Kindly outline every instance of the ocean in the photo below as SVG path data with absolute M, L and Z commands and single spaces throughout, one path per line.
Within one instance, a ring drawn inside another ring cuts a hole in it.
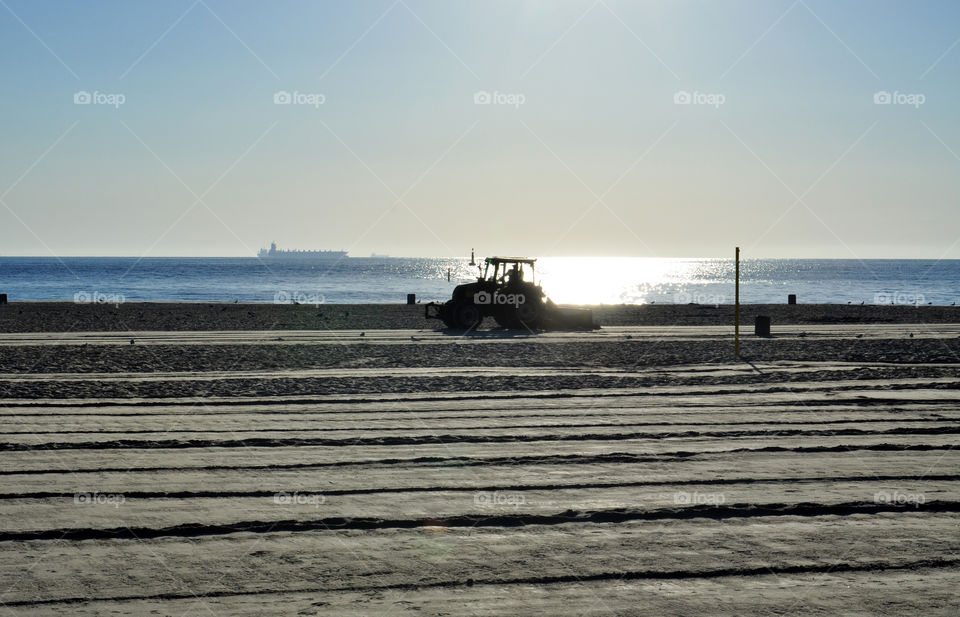
M 448 299 L 453 287 L 478 275 L 465 259 L 431 258 L 351 258 L 332 263 L 262 262 L 256 258 L 186 258 L 0 257 L 0 290 L 12 301 L 44 300 L 111 303 L 129 301 L 244 302 L 269 303 L 403 303 L 410 292 L 423 301 Z M 797 294 L 799 303 L 950 305 L 960 302 L 960 260 L 858 260 L 748 259 L 741 262 L 741 301 L 745 303 L 785 303 L 789 294 Z M 560 303 L 591 304 L 697 303 L 702 304 L 731 304 L 734 300 L 734 268 L 732 259 L 591 258 L 549 257 L 538 260 L 536 275 L 549 297 Z

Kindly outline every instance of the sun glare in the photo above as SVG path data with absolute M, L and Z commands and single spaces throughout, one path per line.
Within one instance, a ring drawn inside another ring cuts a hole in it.
M 556 303 L 571 304 L 645 304 L 665 290 L 687 282 L 696 277 L 699 264 L 696 260 L 665 258 L 548 257 L 539 260 L 537 266 L 538 280 Z

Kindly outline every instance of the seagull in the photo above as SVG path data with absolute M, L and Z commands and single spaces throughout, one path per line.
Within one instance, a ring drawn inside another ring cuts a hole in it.
M 135 341 L 132 337 L 130 340 L 130 344 L 133 345 L 135 344 Z
M 861 334 L 856 335 L 857 340 L 858 339 L 861 339 L 863 336 L 862 332 Z
M 365 336 L 365 332 L 361 332 L 359 335 L 360 337 L 364 337 Z
M 911 331 L 911 333 L 909 333 L 909 337 L 912 338 L 914 337 L 914 335 Z

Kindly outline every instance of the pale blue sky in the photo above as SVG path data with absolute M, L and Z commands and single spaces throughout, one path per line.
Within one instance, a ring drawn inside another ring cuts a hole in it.
M 223 0 L 144 2 L 1 1 L 0 6 L 0 119 L 0 255 L 250 255 L 273 240 L 287 247 L 350 249 L 351 254 L 444 255 L 503 252 L 550 255 L 727 256 L 737 243 L 751 256 L 960 258 L 960 127 L 957 110 L 960 99 L 960 4 L 953 2 L 780 1 L 482 1 L 230 2 Z M 324 95 L 321 106 L 274 104 L 278 91 Z M 123 105 L 73 103 L 78 91 L 124 95 Z M 513 95 L 523 104 L 474 104 L 477 91 Z M 898 92 L 899 102 L 923 104 L 874 104 L 876 91 Z M 721 105 L 675 104 L 678 91 Z

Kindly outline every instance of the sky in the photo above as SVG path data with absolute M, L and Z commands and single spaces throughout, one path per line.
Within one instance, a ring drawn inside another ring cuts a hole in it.
M 578 256 L 710 257 L 731 255 L 737 245 L 750 257 L 864 258 L 960 258 L 960 79 L 960 2 L 946 1 L 702 0 L 432 0 L 283 1 L 167 0 L 163 2 L 0 0 L 0 256 L 251 256 L 274 240 L 283 248 L 341 249 L 353 255 L 444 256 L 507 254 Z

